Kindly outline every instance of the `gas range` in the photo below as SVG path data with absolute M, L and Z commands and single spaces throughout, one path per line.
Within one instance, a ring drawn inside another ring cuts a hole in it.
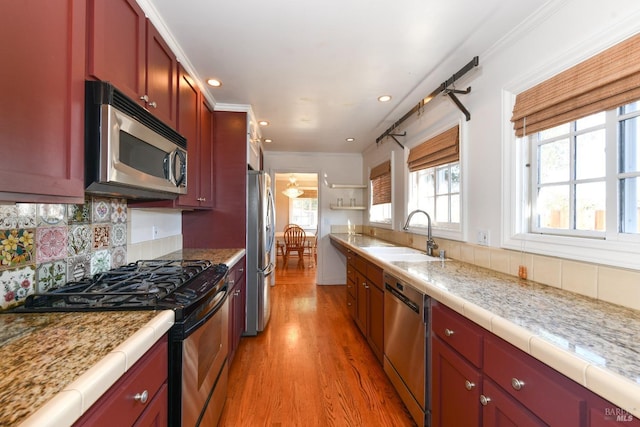
M 206 299 L 221 292 L 226 284 L 227 265 L 221 264 L 213 264 L 205 260 L 142 260 L 74 282 L 44 292 L 28 296 L 23 305 L 11 311 L 30 312 L 116 310 L 142 310 L 171 309 L 175 311 L 175 318 L 178 322 L 207 305 Z

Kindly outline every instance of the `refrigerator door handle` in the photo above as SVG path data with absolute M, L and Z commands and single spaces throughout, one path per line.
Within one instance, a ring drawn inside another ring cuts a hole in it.
M 259 270 L 259 271 L 262 275 L 267 276 L 273 273 L 275 267 L 274 263 L 270 262 L 264 269 Z

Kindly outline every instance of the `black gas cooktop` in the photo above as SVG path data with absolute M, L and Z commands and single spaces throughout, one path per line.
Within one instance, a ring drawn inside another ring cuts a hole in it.
M 63 311 L 119 310 L 176 309 L 176 321 L 188 308 L 202 304 L 201 300 L 219 291 L 225 284 L 227 266 L 223 264 L 212 264 L 208 261 L 198 260 L 142 260 L 74 282 L 71 282 L 43 293 L 38 293 L 28 296 L 23 305 L 11 311 L 32 312 Z

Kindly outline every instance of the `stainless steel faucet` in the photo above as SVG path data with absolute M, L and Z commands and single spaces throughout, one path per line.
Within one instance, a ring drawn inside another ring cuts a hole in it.
M 428 221 L 427 228 L 428 228 L 427 232 L 427 236 L 426 251 L 428 256 L 433 256 L 433 250 L 437 249 L 438 246 L 433 239 L 432 236 L 431 218 L 427 212 L 423 210 L 413 210 L 409 215 L 403 228 L 404 231 L 408 230 L 409 224 L 413 216 L 417 213 L 422 213 L 426 216 Z

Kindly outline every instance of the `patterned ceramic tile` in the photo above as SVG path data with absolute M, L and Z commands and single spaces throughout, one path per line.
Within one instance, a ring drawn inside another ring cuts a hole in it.
M 125 246 L 127 242 L 127 229 L 126 224 L 113 224 L 111 232 L 112 236 L 112 244 L 115 248 L 115 246 Z
M 68 256 L 74 256 L 84 254 L 89 252 L 92 244 L 92 232 L 89 225 L 70 225 L 68 232 Z
M 52 288 L 64 285 L 66 281 L 66 263 L 65 259 L 60 261 L 56 261 L 49 263 L 44 263 L 39 265 L 36 270 L 36 288 L 37 292 L 44 292 Z
M 91 205 L 91 221 L 95 223 L 101 223 L 110 221 L 110 203 L 109 199 L 101 198 L 93 198 Z
M 126 264 L 127 262 L 127 252 L 125 246 L 119 246 L 112 249 L 111 264 L 111 268 L 117 268 Z
M 39 227 L 36 231 L 36 256 L 38 263 L 40 263 L 55 260 L 60 260 L 66 258 L 67 254 L 67 248 L 68 236 L 67 227 Z
M 67 205 L 67 210 L 68 220 L 69 224 L 82 223 L 88 223 L 91 218 L 91 204 L 89 200 L 86 200 L 84 204 L 73 204 Z
M 126 223 L 127 219 L 127 208 L 126 199 L 111 199 L 111 222 L 115 224 L 116 223 Z
M 5 230 L 0 230 L 0 270 L 3 270 L 21 265 L 25 265 L 35 263 L 34 229 L 9 229 Z
M 37 204 L 37 214 L 38 226 L 58 226 L 66 224 L 66 205 L 62 204 Z
M 0 275 L 0 294 L 2 295 L 0 299 L 0 308 L 5 309 L 15 306 L 23 302 L 26 297 L 34 292 L 35 267 L 31 266 L 21 268 L 3 271 Z
M 111 252 L 107 249 L 98 251 L 91 253 L 90 268 L 90 274 L 92 275 L 109 270 L 111 267 Z
M 92 225 L 92 250 L 98 250 L 103 248 L 107 248 L 110 246 L 111 224 L 99 224 L 97 225 Z
M 36 228 L 36 204 L 20 203 L 16 203 L 17 213 L 17 228 Z
M 89 255 L 81 255 L 74 257 L 70 257 L 66 259 L 67 273 L 67 281 L 76 281 L 81 279 L 84 277 L 90 277 L 90 259 Z
M 8 229 L 17 228 L 17 209 L 16 205 L 0 205 L 0 229 Z

